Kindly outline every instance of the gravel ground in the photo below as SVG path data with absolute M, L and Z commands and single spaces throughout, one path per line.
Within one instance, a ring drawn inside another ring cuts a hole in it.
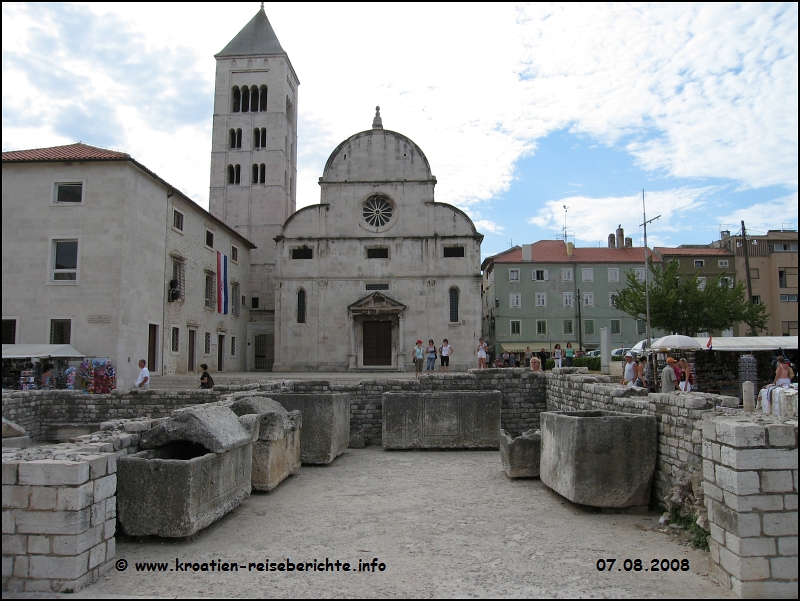
M 190 540 L 117 539 L 116 557 L 128 561 L 127 571 L 115 570 L 71 598 L 101 598 L 115 596 L 171 597 L 653 597 L 736 598 L 706 576 L 707 554 L 679 544 L 667 535 L 652 530 L 659 514 L 611 514 L 572 504 L 534 480 L 510 480 L 503 473 L 498 452 L 439 451 L 387 452 L 375 446 L 360 450 L 350 449 L 327 467 L 305 467 L 270 494 L 254 494 L 238 508 Z M 288 557 L 293 563 L 338 560 L 357 568 L 359 560 L 382 562 L 386 570 L 374 572 L 247 572 L 249 562 L 276 562 Z M 239 572 L 136 572 L 135 562 L 167 562 L 174 571 L 176 558 L 181 562 L 235 562 L 241 565 Z M 689 560 L 689 571 L 619 571 L 625 558 L 640 559 L 648 569 L 652 559 Z M 596 561 L 600 559 L 617 558 L 613 571 L 598 572 Z

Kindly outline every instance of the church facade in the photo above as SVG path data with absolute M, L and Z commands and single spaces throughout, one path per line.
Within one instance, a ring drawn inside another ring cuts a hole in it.
M 480 330 L 480 244 L 483 238 L 467 215 L 458 208 L 433 200 L 436 181 L 424 152 L 403 134 L 383 129 L 378 110 L 372 128 L 349 137 L 333 151 L 320 178 L 321 204 L 303 207 L 288 219 L 277 237 L 275 291 L 276 334 L 274 371 L 310 370 L 405 370 L 413 364 L 413 348 L 417 339 L 434 340 L 438 348 L 446 338 L 453 349 L 451 369 L 472 368 Z

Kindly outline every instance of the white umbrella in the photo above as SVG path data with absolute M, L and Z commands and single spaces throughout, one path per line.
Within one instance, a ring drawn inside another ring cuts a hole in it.
M 658 349 L 683 350 L 703 349 L 704 347 L 696 340 L 694 338 L 682 335 L 668 335 L 652 342 L 651 348 Z
M 641 353 L 645 350 L 646 346 L 646 339 L 640 341 L 631 348 L 631 352 Z

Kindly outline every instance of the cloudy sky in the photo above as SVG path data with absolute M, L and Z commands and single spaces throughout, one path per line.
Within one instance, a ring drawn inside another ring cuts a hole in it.
M 566 212 L 568 236 L 579 245 L 597 246 L 620 224 L 640 244 L 643 188 L 649 217 L 662 216 L 648 227 L 649 244 L 706 243 L 718 238 L 719 229 L 739 230 L 742 218 L 752 232 L 797 227 L 798 123 L 798 4 L 694 5 L 462 4 L 266 4 L 268 16 L 299 77 L 298 207 L 319 202 L 318 180 L 329 153 L 347 136 L 370 127 L 375 105 L 381 105 L 384 127 L 404 133 L 421 145 L 438 179 L 435 199 L 465 208 L 485 237 L 483 253 L 488 256 L 516 244 L 561 236 Z M 3 4 L 3 150 L 51 146 L 78 141 L 126 151 L 207 208 L 215 54 L 256 14 L 260 3 L 147 3 Z

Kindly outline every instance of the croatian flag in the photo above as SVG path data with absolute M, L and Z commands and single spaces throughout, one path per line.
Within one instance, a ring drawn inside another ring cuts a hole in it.
M 709 336 L 709 339 L 707 343 L 707 347 L 708 349 L 712 349 L 712 336 Z
M 228 305 L 229 301 L 228 296 L 228 256 L 221 254 L 218 250 L 217 255 L 217 280 L 218 284 L 217 305 L 217 309 L 218 313 L 228 314 Z

